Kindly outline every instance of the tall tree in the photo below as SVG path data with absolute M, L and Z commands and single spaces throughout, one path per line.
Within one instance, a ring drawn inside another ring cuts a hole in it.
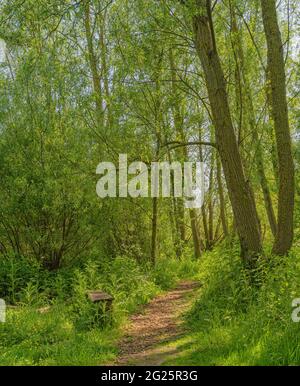
M 274 123 L 277 147 L 278 161 L 279 190 L 278 197 L 278 227 L 273 250 L 274 254 L 284 255 L 288 253 L 292 245 L 293 239 L 293 221 L 295 184 L 294 179 L 294 167 L 291 144 L 291 140 L 289 124 L 287 99 L 286 94 L 286 80 L 284 58 L 283 47 L 280 29 L 279 28 L 275 0 L 261 0 L 262 14 L 265 34 L 267 42 L 268 54 L 268 68 L 271 86 L 272 115 Z
M 267 177 L 264 165 L 264 160 L 261 142 L 259 138 L 258 130 L 256 122 L 255 113 L 253 102 L 253 92 L 251 87 L 245 59 L 244 50 L 240 29 L 237 21 L 235 4 L 230 1 L 231 27 L 231 34 L 232 44 L 235 55 L 237 78 L 236 87 L 239 91 L 235 94 L 239 95 L 237 98 L 243 100 L 239 103 L 246 111 L 241 113 L 240 126 L 243 124 L 245 133 L 243 133 L 243 137 L 247 137 L 251 133 L 253 141 L 252 142 L 255 146 L 255 152 L 254 156 L 256 165 L 257 172 L 263 195 L 267 215 L 272 233 L 275 237 L 277 230 L 277 224 Z M 238 132 L 241 133 L 241 128 Z
M 211 2 L 204 0 L 196 0 L 194 4 L 193 17 L 194 36 L 196 45 L 196 49 L 203 68 L 212 112 L 213 122 L 215 129 L 216 142 L 222 164 L 239 236 L 240 240 L 242 256 L 251 266 L 255 260 L 255 256 L 261 253 L 262 247 L 259 221 L 256 209 L 254 197 L 249 184 L 245 176 L 232 121 L 228 100 L 226 87 L 226 83 L 217 48 L 211 12 Z
M 178 78 L 174 61 L 173 51 L 170 49 L 169 57 L 171 74 L 172 88 L 173 97 L 172 106 L 174 125 L 176 139 L 184 143 L 186 142 L 185 134 L 184 129 L 184 115 L 186 111 L 184 104 L 184 99 L 179 91 L 177 86 Z M 195 257 L 198 258 L 201 256 L 201 244 L 199 232 L 199 228 L 197 222 L 197 214 L 195 209 L 189 209 L 189 214 L 193 240 Z M 184 199 L 176 199 L 177 215 L 177 222 L 179 225 L 181 240 L 181 242 L 185 242 L 185 227 L 184 214 L 185 216 Z M 183 146 L 176 151 L 177 158 L 182 162 L 188 161 L 188 154 L 187 147 Z

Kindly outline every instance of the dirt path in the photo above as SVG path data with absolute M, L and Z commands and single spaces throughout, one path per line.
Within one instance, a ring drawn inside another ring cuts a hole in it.
M 120 365 L 160 365 L 167 359 L 176 354 L 176 349 L 167 344 L 184 333 L 182 314 L 189 309 L 193 300 L 197 295 L 197 290 L 200 286 L 199 282 L 191 281 L 186 281 L 180 283 L 175 289 L 155 298 L 147 305 L 143 308 L 142 312 L 131 317 L 124 337 L 121 341 L 119 346 L 120 350 L 120 355 L 115 364 Z

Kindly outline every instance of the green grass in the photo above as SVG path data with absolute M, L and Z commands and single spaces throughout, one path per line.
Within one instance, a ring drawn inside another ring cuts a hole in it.
M 62 271 L 55 276 L 46 277 L 44 272 L 35 280 L 30 282 L 18 292 L 12 295 L 17 299 L 17 308 L 8 309 L 6 323 L 0 323 L 0 365 L 99 365 L 113 362 L 117 354 L 117 342 L 128 315 L 132 313 L 141 305 L 146 303 L 159 293 L 175 286 L 179 280 L 193 277 L 197 271 L 198 262 L 185 258 L 180 262 L 170 259 L 160 258 L 154 270 L 149 266 L 143 270 L 133 259 L 120 257 L 114 260 L 97 265 L 93 262 L 88 262 L 83 268 L 73 270 L 72 274 Z M 86 293 L 87 289 L 101 289 L 110 293 L 115 297 L 112 315 L 98 309 L 87 300 Z M 42 314 L 38 311 L 38 307 L 50 305 L 50 311 Z
M 282 260 L 272 257 L 270 262 L 261 262 L 259 272 L 255 273 L 257 281 L 261 281 L 259 288 L 251 285 L 250 279 L 240 263 L 237 251 L 217 249 L 205 256 L 200 267 L 202 281 L 204 285 L 201 291 L 200 296 L 193 308 L 186 316 L 186 323 L 188 331 L 185 336 L 171 343 L 178 353 L 164 363 L 170 365 L 245 365 L 249 366 L 258 365 L 300 365 L 300 324 L 292 322 L 292 299 L 300 297 L 300 269 L 299 250 L 293 251 L 290 256 Z
M 171 365 L 300 365 L 300 323 L 291 322 L 292 300 L 300 297 L 300 251 L 296 248 L 287 258 L 281 259 L 273 257 L 262 260 L 256 273 L 250 277 L 240 261 L 238 249 L 222 246 L 206 254 L 199 262 L 188 258 L 177 260 L 161 258 L 154 269 L 149 266 L 143 269 L 132 259 L 120 257 L 112 261 L 99 263 L 87 262 L 85 266 L 66 274 L 63 270 L 50 278 L 44 273 L 28 283 L 12 296 L 17 299 L 17 309 L 9 309 L 6 323 L 0 323 L 0 365 L 96 365 L 112 363 L 117 354 L 117 343 L 128 316 L 159 293 L 175 286 L 179 280 L 196 278 L 203 283 L 197 300 L 185 317 L 187 330 L 186 334 L 168 345 L 176 352 L 164 363 Z M 100 288 L 114 295 L 114 307 L 112 315 L 108 315 L 89 303 L 86 297 L 86 290 Z M 49 312 L 42 314 L 37 311 L 38 307 L 51 305 Z
M 95 328 L 85 331 L 77 331 L 74 325 L 67 316 L 66 312 L 58 307 L 54 307 L 49 313 L 44 314 L 40 314 L 35 310 L 25 307 L 24 309 L 8 312 L 8 321 L 0 326 L 1 346 L 1 365 L 98 365 L 99 363 L 112 360 L 116 354 L 115 341 L 118 336 L 118 331 L 113 329 L 99 329 Z

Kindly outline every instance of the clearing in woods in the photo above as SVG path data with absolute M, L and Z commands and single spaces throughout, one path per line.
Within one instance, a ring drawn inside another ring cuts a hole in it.
M 143 308 L 142 312 L 132 316 L 126 329 L 125 335 L 120 342 L 119 347 L 120 354 L 115 364 L 118 365 L 140 365 L 157 366 L 162 364 L 177 354 L 177 349 L 171 346 L 171 342 L 184 334 L 183 315 L 190 307 L 193 301 L 197 296 L 200 283 L 195 281 L 185 281 L 180 283 L 175 289 L 170 291 L 155 298 Z

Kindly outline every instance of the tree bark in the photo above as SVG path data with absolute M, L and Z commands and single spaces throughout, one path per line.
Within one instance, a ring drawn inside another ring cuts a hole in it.
M 156 262 L 157 250 L 157 238 L 158 218 L 158 198 L 153 196 L 152 201 L 152 224 L 151 243 L 151 262 L 154 266 Z
M 193 17 L 194 34 L 197 52 L 199 56 L 204 72 L 212 112 L 213 122 L 215 127 L 216 141 L 226 180 L 228 191 L 232 206 L 239 236 L 241 247 L 241 255 L 250 266 L 254 265 L 257 255 L 261 254 L 262 248 L 260 226 L 254 199 L 249 182 L 246 180 L 231 117 L 224 75 L 217 50 L 211 15 L 211 6 L 210 1 L 202 0 L 196 0 L 196 10 Z
M 212 248 L 214 240 L 214 199 L 213 195 L 214 191 L 214 173 L 215 157 L 214 150 L 213 148 L 211 152 L 210 167 L 209 181 L 208 198 L 208 210 L 209 220 L 208 224 L 209 242 L 209 248 Z
M 201 257 L 201 242 L 198 230 L 197 217 L 197 213 L 195 209 L 190 209 L 190 216 L 192 232 L 193 242 L 194 248 L 194 252 L 195 256 L 197 259 Z
M 222 173 L 221 164 L 218 156 L 217 159 L 217 176 L 218 190 L 220 206 L 220 214 L 224 237 L 227 238 L 229 233 L 228 230 L 226 215 L 225 203 L 224 192 L 222 181 Z
M 208 250 L 209 248 L 209 237 L 208 224 L 206 211 L 205 202 L 204 200 L 201 210 L 202 220 L 204 233 L 205 239 L 205 249 Z M 202 149 L 202 145 L 200 145 L 199 148 L 199 156 L 200 162 L 204 162 L 203 152 Z M 202 140 L 202 136 L 201 127 L 199 130 L 199 142 L 203 141 Z
M 271 230 L 273 235 L 275 236 L 277 231 L 277 224 L 268 182 L 265 171 L 262 149 L 257 130 L 257 127 L 255 119 L 255 113 L 253 103 L 251 86 L 247 75 L 245 63 L 243 46 L 240 31 L 237 23 L 235 10 L 230 1 L 231 11 L 231 23 L 232 43 L 235 53 L 237 72 L 239 72 L 239 87 L 235 86 L 240 90 L 237 94 L 244 101 L 240 104 L 245 107 L 246 111 L 244 115 L 244 119 L 240 119 L 240 123 L 245 125 L 245 127 L 249 129 L 252 134 L 253 140 L 255 147 L 255 154 L 254 154 L 259 180 L 263 194 L 265 207 Z M 248 132 L 243 134 L 246 138 Z
M 286 81 L 284 57 L 282 40 L 277 17 L 276 4 L 276 0 L 261 0 L 263 22 L 268 51 L 268 69 L 270 78 L 271 88 L 272 115 L 274 123 L 276 139 L 278 159 L 278 173 L 279 181 L 278 204 L 278 224 L 276 236 L 273 248 L 273 254 L 286 255 L 289 251 L 292 245 L 293 239 L 293 224 L 294 202 L 295 187 L 294 174 L 294 166 L 291 143 L 286 92 Z

